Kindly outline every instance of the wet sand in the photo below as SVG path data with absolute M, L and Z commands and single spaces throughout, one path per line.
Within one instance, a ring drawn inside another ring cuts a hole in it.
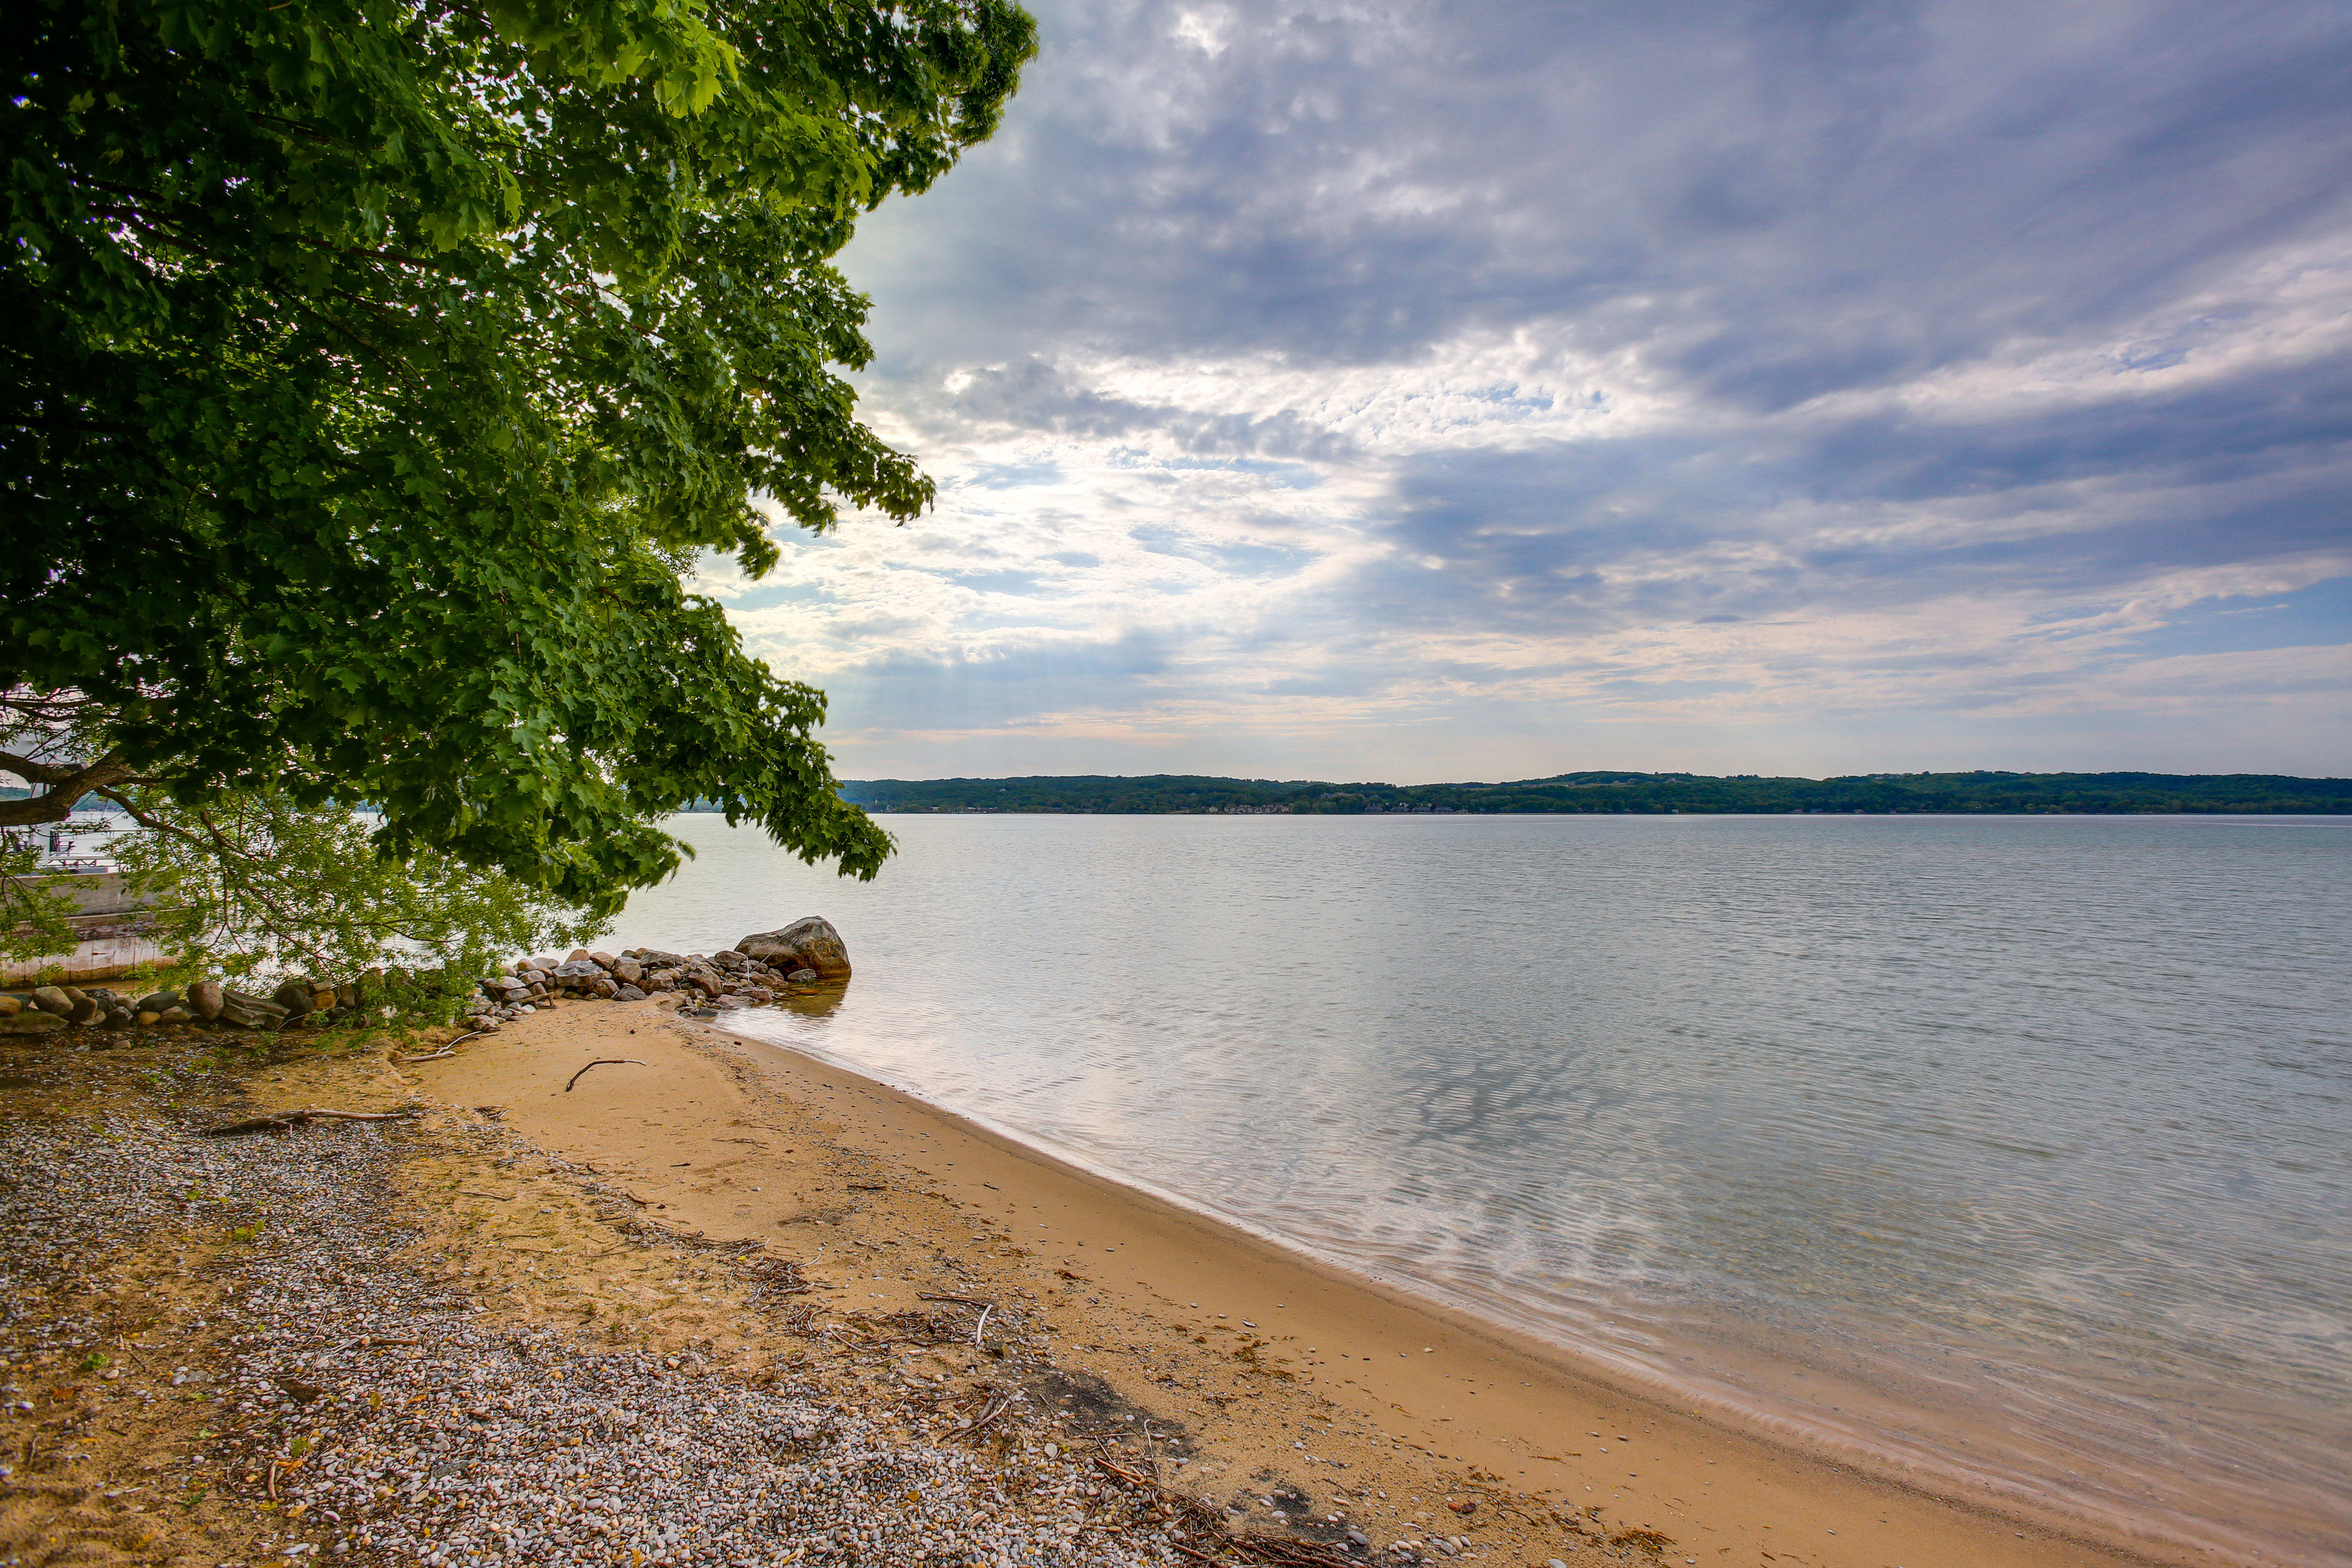
M 436 1100 L 499 1107 L 504 1122 L 534 1144 L 590 1166 L 644 1203 L 656 1220 L 724 1238 L 756 1237 L 799 1264 L 830 1310 L 874 1316 L 931 1309 L 940 1295 L 1014 1303 L 1075 1378 L 1073 1398 L 1098 1378 L 1178 1487 L 1264 1525 L 1341 1513 L 1378 1547 L 1444 1534 L 1470 1537 L 1471 1552 L 1536 1564 L 1647 1544 L 1664 1562 L 1851 1568 L 2220 1562 L 2218 1553 L 2093 1536 L 2088 1525 L 1944 1495 L 1730 1426 L 1581 1364 L 1559 1348 L 1512 1334 L 1090 1173 L 857 1075 L 645 1005 L 584 1003 L 538 1015 L 413 1070 Z M 587 1061 L 617 1057 L 640 1063 L 597 1067 L 564 1087 Z

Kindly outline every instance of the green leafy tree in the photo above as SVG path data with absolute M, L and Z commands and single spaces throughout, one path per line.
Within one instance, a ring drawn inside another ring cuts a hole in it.
M 239 791 L 187 808 L 132 796 L 147 825 L 120 853 L 131 885 L 156 897 L 149 917 L 162 943 L 190 963 L 235 977 L 289 972 L 347 979 L 374 966 L 446 969 L 467 985 L 498 960 L 520 952 L 569 948 L 606 930 L 610 922 L 537 896 L 512 878 L 424 848 L 400 862 L 376 854 L 366 823 L 336 805 L 303 806 L 281 791 Z
M 10 519 L 0 584 L 0 731 L 81 736 L 86 744 L 8 746 L 0 762 L 44 793 L 0 805 L 0 826 L 58 819 L 86 792 L 142 789 L 184 806 L 240 795 L 370 804 L 386 854 L 442 853 L 600 914 L 679 863 L 658 816 L 701 798 L 814 859 L 869 877 L 890 850 L 887 836 L 834 792 L 819 694 L 748 658 L 718 606 L 682 584 L 696 552 L 730 553 L 755 575 L 778 559 L 766 509 L 821 531 L 847 506 L 905 521 L 929 504 L 929 482 L 859 423 L 838 368 L 866 363 L 865 302 L 829 263 L 862 210 L 927 185 L 992 130 L 1034 45 L 1032 20 L 1008 0 L 563 0 L 478 5 L 404 0 L 23 0 L 7 16 L 6 242 L 0 264 L 0 500 Z
M 37 840 L 0 837 L 0 960 L 42 958 L 69 952 L 79 940 L 70 921 L 78 908 L 67 889 L 80 879 L 38 874 L 40 848 Z

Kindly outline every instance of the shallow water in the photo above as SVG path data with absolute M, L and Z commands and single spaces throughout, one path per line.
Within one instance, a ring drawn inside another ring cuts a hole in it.
M 858 975 L 832 1012 L 740 1014 L 731 1025 L 820 1054 L 1262 1228 L 1793 1430 L 2273 1562 L 2352 1562 L 2352 824 L 2339 819 L 1798 817 L 894 817 L 903 851 L 876 884 L 844 883 L 707 816 L 674 824 L 702 855 L 678 879 L 634 901 L 615 939 L 705 952 L 813 911 L 841 927 Z

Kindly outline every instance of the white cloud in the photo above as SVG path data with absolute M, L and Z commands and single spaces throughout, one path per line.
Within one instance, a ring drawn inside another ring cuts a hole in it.
M 2346 771 L 2345 729 L 2314 728 L 2342 684 L 2352 474 L 2352 111 L 2328 85 L 2352 60 L 2352 21 L 2331 6 L 2285 4 L 2236 18 L 2183 5 L 2076 2 L 2017 7 L 1944 2 L 1865 10 L 1273 5 L 1045 7 L 1045 48 L 1003 134 L 926 197 L 877 214 L 844 264 L 876 298 L 879 362 L 863 380 L 869 415 L 940 482 L 938 511 L 904 530 L 868 521 L 793 546 L 766 584 L 711 579 L 755 648 L 835 694 L 835 742 L 851 773 L 1158 769 L 1409 777 L 1549 773 L 1598 746 L 1630 766 L 2158 765 Z

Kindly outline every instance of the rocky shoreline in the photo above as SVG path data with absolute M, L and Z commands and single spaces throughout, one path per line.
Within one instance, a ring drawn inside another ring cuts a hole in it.
M 289 976 L 267 994 L 242 990 L 211 977 L 132 994 L 106 986 L 45 985 L 0 992 L 0 1035 L 37 1035 L 71 1028 L 121 1030 L 187 1026 L 268 1032 L 377 1025 L 448 1014 L 435 1011 L 435 1001 L 456 993 L 468 1028 L 484 1034 L 563 999 L 635 1001 L 669 995 L 688 1016 L 712 1017 L 726 1010 L 765 1005 L 847 982 L 852 971 L 843 941 L 829 921 L 811 915 L 777 930 L 746 935 L 735 946 L 707 956 L 634 947 L 617 954 L 577 948 L 564 957 L 527 956 L 499 964 L 489 975 L 469 981 L 444 971 L 372 967 L 347 980 Z
M 633 947 L 617 954 L 578 948 L 561 960 L 551 956 L 519 959 L 503 966 L 467 998 L 469 1025 L 484 1033 L 538 1010 L 561 996 L 632 1002 L 674 994 L 687 1016 L 711 1017 L 723 1011 L 771 1004 L 788 994 L 814 994 L 821 987 L 845 983 L 852 972 L 844 942 L 830 922 L 812 915 L 775 931 L 745 936 L 732 948 L 705 956 Z

